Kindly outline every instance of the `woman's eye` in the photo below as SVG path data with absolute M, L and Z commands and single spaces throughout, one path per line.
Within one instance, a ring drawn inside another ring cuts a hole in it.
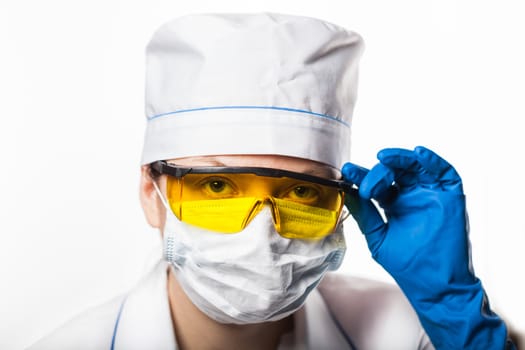
M 294 193 L 297 197 L 302 198 L 307 198 L 311 196 L 312 194 L 312 190 L 309 188 L 304 186 L 300 186 L 295 188 L 294 189 Z
M 220 179 L 210 179 L 202 184 L 202 187 L 205 194 L 209 197 L 216 198 L 220 198 L 233 196 L 236 192 L 233 186 L 227 181 Z
M 219 192 L 223 191 L 226 187 L 226 183 L 222 181 L 213 181 L 208 184 L 208 185 L 211 191 L 218 193 Z
M 319 197 L 319 193 L 317 189 L 313 187 L 305 185 L 299 185 L 290 190 L 287 194 L 286 197 L 291 200 L 301 202 L 308 204 L 317 201 Z

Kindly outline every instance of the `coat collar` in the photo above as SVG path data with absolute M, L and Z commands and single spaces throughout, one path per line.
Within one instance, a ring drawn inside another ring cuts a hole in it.
M 114 349 L 124 349 L 128 350 L 141 349 L 146 349 L 171 350 L 176 349 L 176 345 L 171 318 L 170 308 L 167 291 L 167 263 L 163 261 L 159 261 L 155 266 L 150 273 L 145 276 L 134 289 L 132 289 L 124 301 L 118 323 L 115 328 L 114 341 Z

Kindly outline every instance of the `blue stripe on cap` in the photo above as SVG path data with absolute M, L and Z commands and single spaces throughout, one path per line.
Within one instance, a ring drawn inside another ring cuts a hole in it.
M 207 110 L 237 109 L 258 109 L 277 110 L 298 113 L 306 114 L 328 119 L 338 122 L 350 128 L 350 124 L 330 115 L 292 108 L 271 106 L 214 106 L 212 107 L 204 107 L 189 109 L 180 110 L 158 114 L 151 117 L 148 117 L 148 121 L 167 116 L 176 114 L 193 112 Z

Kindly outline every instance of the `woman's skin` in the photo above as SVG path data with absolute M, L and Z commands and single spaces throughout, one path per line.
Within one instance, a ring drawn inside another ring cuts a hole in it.
M 276 349 L 282 335 L 293 330 L 293 316 L 278 321 L 255 324 L 239 325 L 218 323 L 203 313 L 191 302 L 178 283 L 173 273 L 169 268 L 167 273 L 168 283 L 168 294 L 174 330 L 179 348 L 188 349 Z M 330 179 L 337 179 L 341 176 L 339 170 L 324 164 L 308 160 L 284 156 L 270 155 L 224 155 L 220 156 L 204 156 L 173 159 L 168 162 L 185 166 L 238 166 L 274 168 L 309 174 Z M 161 192 L 165 195 L 166 187 L 165 174 L 153 180 L 148 166 L 144 165 L 141 169 L 140 198 L 147 222 L 153 227 L 159 229 L 162 233 L 165 225 L 166 209 L 156 191 L 152 182 L 156 181 Z

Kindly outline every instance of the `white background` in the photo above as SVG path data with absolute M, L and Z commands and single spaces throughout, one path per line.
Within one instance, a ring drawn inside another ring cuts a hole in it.
M 145 119 L 143 114 L 144 48 L 154 29 L 170 18 L 192 12 L 223 12 L 272 11 L 318 17 L 361 32 L 367 45 L 361 64 L 360 91 L 353 127 L 353 162 L 369 167 L 375 164 L 375 153 L 383 147 L 413 147 L 420 144 L 430 147 L 450 161 L 462 175 L 468 197 L 474 266 L 488 293 L 493 307 L 512 327 L 525 335 L 525 308 L 523 278 L 525 234 L 522 205 L 525 192 L 523 167 L 525 100 L 525 13 L 518 1 L 454 1 L 450 0 L 378 1 L 213 1 L 109 0 L 87 1 L 7 1 L 0 4 L 0 349 L 22 349 L 75 314 L 128 289 L 158 255 L 158 234 L 145 224 L 138 199 L 138 171 Z M 343 271 L 390 281 L 369 256 L 359 231 L 352 225 L 347 227 L 349 248 Z

